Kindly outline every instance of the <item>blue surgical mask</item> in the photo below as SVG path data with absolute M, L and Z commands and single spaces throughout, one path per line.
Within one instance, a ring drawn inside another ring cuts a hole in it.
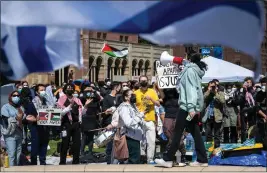
M 18 89 L 18 92 L 21 93 L 21 90 L 23 89 Z
M 78 96 L 78 94 L 72 94 L 74 95 L 72 96 L 77 98 Z
M 87 96 L 90 97 L 91 95 L 91 93 L 89 92 L 87 92 Z
M 14 104 L 18 104 L 20 100 L 20 98 L 16 96 L 14 97 L 12 97 L 12 101 Z
M 41 97 L 45 97 L 46 93 L 45 91 L 40 91 L 40 95 Z

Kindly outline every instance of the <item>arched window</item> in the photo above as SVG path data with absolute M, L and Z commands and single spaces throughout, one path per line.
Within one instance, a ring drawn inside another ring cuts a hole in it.
M 107 65 L 108 63 L 107 70 L 107 78 L 110 78 L 111 79 L 112 70 L 113 58 L 110 57 L 108 60 Z
M 136 75 L 136 71 L 135 68 L 136 70 L 137 61 L 135 58 L 132 62 L 132 76 L 136 76 L 137 74 Z
M 127 64 L 127 60 L 125 59 L 123 59 L 122 64 L 121 75 L 124 75 L 125 73 L 126 68 Z
M 99 73 L 101 69 L 102 61 L 102 57 L 98 57 L 96 63 L 96 68 L 95 77 L 95 81 L 98 81 L 99 77 Z
M 140 61 L 139 59 L 138 68 L 138 76 L 143 75 L 142 72 L 142 68 L 144 63 L 142 59 Z
M 120 72 L 120 68 L 119 70 L 120 66 L 119 68 L 120 64 L 120 60 L 118 57 L 115 61 L 114 74 L 115 75 L 121 75 L 119 74 Z
M 149 60 L 146 60 L 145 65 L 145 74 L 146 76 L 149 68 L 150 62 Z

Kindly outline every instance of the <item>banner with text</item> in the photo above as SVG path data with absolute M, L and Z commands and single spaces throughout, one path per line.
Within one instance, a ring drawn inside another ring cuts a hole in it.
M 46 109 L 40 109 L 38 110 L 39 120 L 37 122 L 38 125 L 55 126 L 61 126 L 61 115 L 62 109 L 54 108 L 48 108 Z
M 159 62 L 161 61 L 156 61 L 157 79 L 159 88 L 163 88 L 161 89 L 168 88 L 175 88 L 177 83 L 178 75 L 180 71 L 179 66 L 172 63 L 168 63 L 167 65 L 163 65 Z

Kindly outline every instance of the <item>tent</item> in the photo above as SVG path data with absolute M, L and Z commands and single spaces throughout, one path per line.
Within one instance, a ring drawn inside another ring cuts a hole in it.
M 203 83 L 207 83 L 213 79 L 217 79 L 221 82 L 243 82 L 246 77 L 252 77 L 254 76 L 254 72 L 245 68 L 229 62 L 210 56 L 202 60 L 208 65 L 208 69 L 205 74 L 202 80 Z

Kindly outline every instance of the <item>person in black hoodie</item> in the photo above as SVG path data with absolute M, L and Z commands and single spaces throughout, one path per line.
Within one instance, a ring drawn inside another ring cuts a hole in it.
M 42 152 L 42 150 L 40 147 L 40 141 L 43 139 L 41 138 L 43 134 L 40 132 L 42 132 L 37 124 L 38 117 L 38 113 L 32 101 L 32 96 L 30 88 L 26 87 L 23 87 L 21 93 L 21 103 L 24 109 L 24 113 L 26 114 L 26 118 L 28 126 L 30 130 L 31 136 L 31 164 L 33 165 L 37 165 L 37 155 L 39 155 L 40 164 L 42 165 L 46 165 L 46 157 L 45 159 L 46 153 L 44 152 Z
M 84 106 L 84 108 L 82 114 L 82 129 L 83 135 L 82 133 L 81 155 L 85 155 L 84 150 L 86 145 L 88 145 L 88 156 L 92 158 L 92 154 L 94 139 L 95 132 L 93 131 L 89 131 L 99 127 L 99 119 L 98 115 L 100 111 L 100 97 L 92 87 L 88 87 L 88 90 L 85 91 L 83 95 L 83 98 L 81 99 Z

